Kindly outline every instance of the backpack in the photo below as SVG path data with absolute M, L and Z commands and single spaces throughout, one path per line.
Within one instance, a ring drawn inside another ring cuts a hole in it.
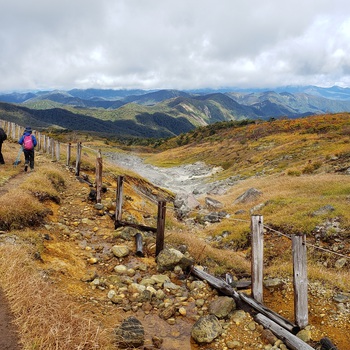
M 23 146 L 24 150 L 33 150 L 34 146 L 33 139 L 32 140 L 32 135 L 26 135 L 25 137 L 24 135 Z

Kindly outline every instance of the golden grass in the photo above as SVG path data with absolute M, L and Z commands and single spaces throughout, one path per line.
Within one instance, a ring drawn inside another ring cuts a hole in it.
M 20 186 L 21 189 L 25 190 L 30 192 L 41 201 L 48 199 L 52 200 L 58 204 L 60 200 L 59 194 L 59 190 L 62 190 L 64 188 L 65 182 L 63 174 L 58 169 L 51 166 L 47 166 L 43 167 L 39 171 L 33 174 L 24 181 Z
M 308 259 L 307 272 L 309 282 L 318 281 L 329 288 L 335 288 L 344 291 L 350 290 L 350 286 L 349 273 L 347 270 L 338 270 L 324 267 Z M 265 276 L 276 277 L 281 277 L 292 278 L 293 274 L 293 266 L 291 261 L 281 261 L 279 258 L 274 264 L 269 266 L 264 269 Z
M 3 230 L 19 229 L 28 226 L 35 226 L 42 223 L 43 218 L 49 213 L 48 209 L 31 195 L 30 194 L 19 189 L 14 189 L 0 197 L 0 229 Z
M 115 349 L 110 333 L 102 329 L 92 318 L 87 316 L 82 309 L 73 300 L 61 293 L 40 274 L 29 257 L 29 252 L 22 246 L 0 245 L 0 279 L 1 285 L 10 303 L 11 311 L 13 312 L 23 350 L 52 350 L 63 349 L 67 350 L 74 349 L 88 350 L 95 349 Z
M 216 249 L 193 233 L 181 232 L 170 232 L 166 237 L 166 241 L 170 243 L 182 244 L 186 244 L 191 255 L 195 260 L 195 264 L 200 264 L 208 267 L 217 273 L 221 273 L 234 270 L 237 273 L 247 273 L 250 269 L 250 262 L 245 257 L 243 253 L 239 253 L 228 250 Z

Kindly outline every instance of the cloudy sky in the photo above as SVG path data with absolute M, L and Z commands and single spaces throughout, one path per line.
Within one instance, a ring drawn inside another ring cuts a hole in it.
M 234 87 L 245 88 L 259 87 L 268 88 L 289 85 L 309 85 L 350 87 L 350 0 L 139 0 L 0 0 L 0 91 L 43 89 L 100 88 L 180 89 Z

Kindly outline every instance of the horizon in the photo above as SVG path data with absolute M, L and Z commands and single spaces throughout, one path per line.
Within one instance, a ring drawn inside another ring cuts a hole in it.
M 147 92 L 168 91 L 182 91 L 186 92 L 207 91 L 220 91 L 245 92 L 251 91 L 262 92 L 279 90 L 284 89 L 298 89 L 307 88 L 330 89 L 336 88 L 345 90 L 350 88 L 350 87 L 346 86 L 335 85 L 329 86 L 324 86 L 312 85 L 284 85 L 273 87 L 251 87 L 247 88 L 231 87 L 221 87 L 215 88 L 211 87 L 193 88 L 187 89 L 165 88 L 155 88 L 151 89 L 135 88 L 100 88 L 96 87 L 80 88 L 74 87 L 76 88 L 62 89 L 55 88 L 47 89 L 16 89 L 9 91 L 1 91 L 0 89 L 0 94 L 4 95 L 17 93 L 22 94 L 28 93 L 51 92 L 67 92 L 77 90 L 83 90 L 120 91 L 143 91 Z

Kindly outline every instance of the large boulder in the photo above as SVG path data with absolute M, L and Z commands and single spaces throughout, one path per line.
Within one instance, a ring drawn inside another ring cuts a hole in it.
M 206 197 L 205 199 L 205 203 L 208 208 L 220 209 L 223 208 L 223 204 L 219 201 L 210 197 Z
M 262 195 L 262 192 L 254 188 L 250 188 L 237 198 L 236 199 L 233 204 L 237 204 L 242 203 L 242 204 L 249 203 L 255 201 L 258 197 Z
M 174 208 L 176 213 L 179 219 L 180 218 L 181 219 L 187 216 L 192 210 L 200 208 L 200 204 L 197 200 L 193 194 L 186 194 L 182 193 L 177 195 L 174 201 Z
M 128 247 L 129 246 L 121 245 L 116 245 L 111 248 L 111 249 L 114 255 L 115 256 L 119 258 L 125 257 L 129 255 L 130 251 Z
M 213 314 L 209 315 L 203 316 L 196 321 L 192 328 L 191 335 L 194 340 L 198 343 L 210 343 L 221 334 L 223 330 L 217 317 Z
M 170 249 L 164 249 L 158 254 L 157 259 L 157 269 L 159 272 L 163 272 L 169 270 L 173 270 L 176 266 L 180 266 L 183 270 L 187 270 L 190 266 L 194 265 L 192 260 L 185 257 L 184 254 L 177 250 L 172 248 L 168 248 Z
M 143 345 L 145 340 L 145 334 L 144 329 L 141 323 L 138 319 L 133 316 L 130 316 L 122 322 L 120 326 L 117 328 L 115 332 L 118 345 L 123 348 L 136 348 Z
M 210 303 L 209 308 L 209 312 L 219 318 L 219 319 L 228 317 L 229 314 L 236 308 L 236 304 L 233 298 L 226 296 L 221 296 L 216 299 Z

